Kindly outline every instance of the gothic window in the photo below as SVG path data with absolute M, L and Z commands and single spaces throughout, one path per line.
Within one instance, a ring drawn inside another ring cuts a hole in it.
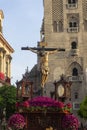
M 78 76 L 78 69 L 77 68 L 73 68 L 72 73 L 73 76 Z
M 76 21 L 73 21 L 69 22 L 69 27 L 78 27 L 78 25 Z
M 77 18 L 73 16 L 69 18 L 69 22 L 68 25 L 69 23 L 68 28 L 68 32 L 78 32 L 79 23 L 78 22 L 78 18 Z
M 68 3 L 71 4 L 75 4 L 76 2 L 76 0 L 68 0 Z
M 63 25 L 61 21 L 59 21 L 59 32 L 62 32 L 63 30 Z
M 63 30 L 63 25 L 61 21 L 57 22 L 58 21 L 54 21 L 53 24 L 53 31 L 56 32 L 62 32 Z
M 87 20 L 84 20 L 84 29 L 87 33 Z
M 77 49 L 77 43 L 76 42 L 72 42 L 71 45 L 72 50 L 73 49 Z
M 57 32 L 57 22 L 55 20 L 53 23 L 53 31 L 56 32 Z
M 69 9 L 73 9 L 77 8 L 77 0 L 67 0 L 67 8 Z
M 74 97 L 75 95 L 75 99 L 78 99 L 78 92 L 75 92 Z

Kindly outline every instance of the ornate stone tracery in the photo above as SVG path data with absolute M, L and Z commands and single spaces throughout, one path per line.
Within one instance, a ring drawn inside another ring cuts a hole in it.
M 83 6 L 83 16 L 84 20 L 87 20 L 87 0 L 82 0 Z
M 67 20 L 68 32 L 78 32 L 79 30 L 79 14 L 77 13 L 69 13 L 71 14 L 67 14 Z
M 78 73 L 78 75 L 81 75 L 83 71 L 82 67 L 81 66 L 78 62 L 74 61 L 76 62 L 72 62 L 68 67 L 67 72 L 66 70 L 66 75 L 71 76 L 72 76 L 73 70 L 73 69 L 77 69 Z
M 52 3 L 52 12 L 53 26 L 53 30 L 56 32 L 62 32 L 63 30 L 63 1 L 61 0 L 53 0 Z

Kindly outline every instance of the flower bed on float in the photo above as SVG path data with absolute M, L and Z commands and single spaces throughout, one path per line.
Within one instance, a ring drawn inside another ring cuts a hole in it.
M 44 114 L 51 112 L 49 113 L 53 113 L 56 114 L 57 112 L 58 118 L 60 114 L 58 115 L 58 113 L 61 113 L 63 116 L 61 119 L 61 123 L 62 123 L 61 129 L 68 129 L 66 130 L 71 129 L 75 128 L 73 129 L 77 130 L 79 126 L 79 122 L 77 117 L 75 117 L 72 113 L 72 104 L 70 103 L 64 104 L 63 102 L 57 101 L 48 97 L 39 97 L 41 96 L 34 98 L 31 100 L 29 100 L 21 102 L 17 102 L 16 105 L 18 112 L 19 110 L 19 113 L 21 108 L 22 111 L 21 112 L 24 113 L 37 113 L 35 112 L 42 113 L 46 113 Z
M 17 109 L 20 110 L 30 112 L 38 112 L 36 111 L 40 112 L 40 111 L 44 112 L 45 110 L 45 112 L 51 110 L 49 111 L 53 112 L 51 111 L 56 112 L 54 111 L 58 112 L 69 113 L 72 111 L 72 105 L 69 103 L 65 104 L 59 101 L 57 101 L 48 97 L 43 97 L 39 96 L 39 97 L 34 98 L 31 100 L 29 100 L 21 102 L 17 102 L 16 105 Z

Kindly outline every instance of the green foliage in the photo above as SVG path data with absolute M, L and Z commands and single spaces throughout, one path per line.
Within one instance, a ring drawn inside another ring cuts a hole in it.
M 14 86 L 4 86 L 0 87 L 0 108 L 2 111 L 5 107 L 6 109 L 6 114 L 7 118 L 12 114 L 15 112 L 15 108 L 16 98 L 16 87 Z
M 80 110 L 79 108 L 78 115 L 82 118 L 87 119 L 87 95 L 80 105 Z

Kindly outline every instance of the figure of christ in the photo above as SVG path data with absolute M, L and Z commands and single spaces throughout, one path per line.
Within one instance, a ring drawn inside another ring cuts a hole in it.
M 41 87 L 44 88 L 44 86 L 47 80 L 49 71 L 48 60 L 49 55 L 52 54 L 53 54 L 59 51 L 65 51 L 65 49 L 63 48 L 45 48 L 42 44 L 41 46 L 43 47 L 36 47 L 38 48 L 34 47 L 23 47 L 20 49 L 25 50 L 29 50 L 37 54 L 38 55 L 40 60 L 39 59 L 40 63 L 40 67 L 38 68 L 40 68 L 41 76 Z
M 45 49 L 41 50 L 34 50 L 30 48 L 29 50 L 37 54 L 38 54 L 38 55 L 40 58 L 40 65 L 41 79 L 41 87 L 44 88 L 45 83 L 46 83 L 49 71 L 48 60 L 48 58 L 50 54 L 55 54 L 53 53 L 58 52 L 58 49 L 57 49 L 50 51 L 45 51 Z

